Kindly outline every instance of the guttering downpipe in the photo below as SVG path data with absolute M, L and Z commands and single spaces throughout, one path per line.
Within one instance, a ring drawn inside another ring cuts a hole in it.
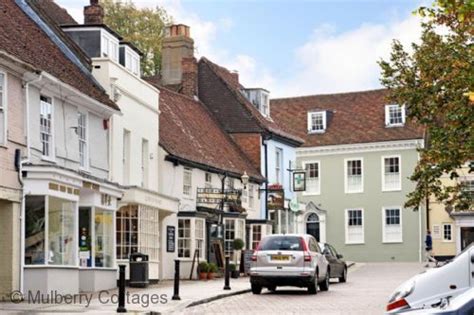
M 20 183 L 21 187 L 21 204 L 20 225 L 21 232 L 20 233 L 20 291 L 24 295 L 24 271 L 25 263 L 24 265 L 25 255 L 25 216 L 26 212 L 25 205 L 25 194 L 24 183 L 22 179 L 23 162 L 30 162 L 31 152 L 30 130 L 29 125 L 30 113 L 29 90 L 30 83 L 31 84 L 39 82 L 42 78 L 42 73 L 39 73 L 38 77 L 29 81 L 25 83 L 25 113 L 26 119 L 25 124 L 26 132 L 26 136 L 27 156 L 26 161 L 22 159 L 19 164 L 18 175 L 18 179 Z
M 262 138 L 262 144 L 264 148 L 265 164 L 264 163 L 265 188 L 265 202 L 264 200 L 265 208 L 265 218 L 267 221 L 269 217 L 268 208 L 268 148 L 267 143 L 266 141 L 272 138 L 266 135 Z

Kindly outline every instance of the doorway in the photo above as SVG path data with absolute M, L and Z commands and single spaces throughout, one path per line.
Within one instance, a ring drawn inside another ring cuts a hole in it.
M 461 251 L 465 249 L 467 247 L 472 243 L 474 243 L 474 227 L 461 227 L 460 233 L 461 235 Z
M 316 213 L 312 213 L 307 217 L 306 222 L 306 233 L 311 235 L 316 238 L 316 239 L 319 243 L 320 239 L 320 224 L 319 217 Z

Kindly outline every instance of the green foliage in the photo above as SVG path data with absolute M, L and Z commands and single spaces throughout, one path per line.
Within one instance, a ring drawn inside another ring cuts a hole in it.
M 165 25 L 171 23 L 171 19 L 163 8 L 157 6 L 154 8 L 138 8 L 130 1 L 124 2 L 109 0 L 104 0 L 100 2 L 105 11 L 105 23 L 122 36 L 124 40 L 132 43 L 144 53 L 141 63 L 142 71 L 144 75 L 153 75 L 159 73 L 161 62 L 161 44 L 164 33 Z
M 208 272 L 212 273 L 216 273 L 218 270 L 218 266 L 214 263 L 209 263 L 209 267 Z
M 235 271 L 236 269 L 236 265 L 232 263 L 230 263 L 229 266 L 229 270 L 231 271 Z
M 470 0 L 437 0 L 431 8 L 422 7 L 416 12 L 423 17 L 421 43 L 411 45 L 412 51 L 408 52 L 399 41 L 394 39 L 390 60 L 378 62 L 382 69 L 381 83 L 389 89 L 389 98 L 392 103 L 406 104 L 408 119 L 424 126 L 426 145 L 420 150 L 420 159 L 411 179 L 416 182 L 416 189 L 409 194 L 405 206 L 417 208 L 429 195 L 434 195 L 438 201 L 443 202 L 449 207 L 455 206 L 457 210 L 473 209 L 473 201 L 468 194 L 463 193 L 459 183 L 451 187 L 444 186 L 440 179 L 444 174 L 448 174 L 453 180 L 460 176 L 456 171 L 465 163 L 474 158 L 474 104 L 468 99 L 468 93 L 474 91 L 474 2 Z M 473 172 L 472 165 L 469 172 Z
M 240 250 L 244 248 L 244 241 L 242 239 L 236 238 L 233 242 L 233 246 L 234 250 Z
M 198 272 L 201 273 L 207 273 L 209 270 L 209 264 L 206 262 L 200 262 L 198 266 Z

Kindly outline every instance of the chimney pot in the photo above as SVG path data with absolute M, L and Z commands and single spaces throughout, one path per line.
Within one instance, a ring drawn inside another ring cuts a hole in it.
M 103 24 L 104 13 L 104 9 L 102 7 L 99 3 L 99 0 L 90 0 L 90 5 L 84 7 L 84 24 Z

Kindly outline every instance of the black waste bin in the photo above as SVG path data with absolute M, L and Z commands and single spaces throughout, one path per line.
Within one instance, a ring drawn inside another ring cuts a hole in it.
M 130 258 L 129 265 L 130 263 L 129 274 L 129 287 L 147 287 L 149 283 L 149 274 L 148 255 L 140 253 L 131 253 Z

